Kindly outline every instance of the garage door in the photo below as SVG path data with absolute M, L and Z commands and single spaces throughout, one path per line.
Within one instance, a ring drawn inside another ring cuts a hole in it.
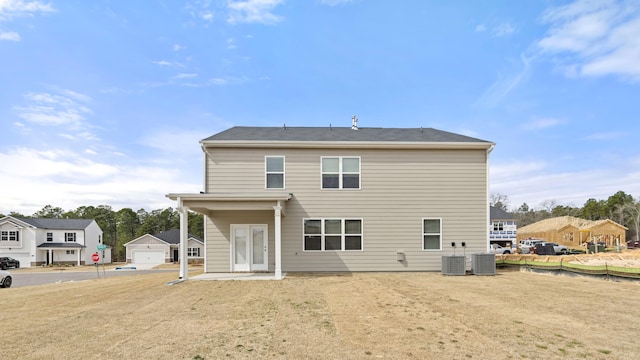
M 150 251 L 140 250 L 138 251 L 134 251 L 132 255 L 132 262 L 138 264 L 160 264 L 165 262 L 165 256 L 164 251 Z

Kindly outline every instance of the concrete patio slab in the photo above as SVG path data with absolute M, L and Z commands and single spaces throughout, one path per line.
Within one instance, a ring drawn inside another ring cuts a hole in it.
M 231 280 L 276 280 L 274 273 L 206 273 L 190 277 L 189 276 L 189 280 L 216 280 L 220 281 Z M 287 273 L 282 273 L 282 279 L 284 279 Z

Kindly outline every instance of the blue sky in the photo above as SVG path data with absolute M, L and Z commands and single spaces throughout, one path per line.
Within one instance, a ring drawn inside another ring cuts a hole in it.
M 640 198 L 640 121 L 640 1 L 428 1 L 320 0 L 168 1 L 0 0 L 0 214 L 15 211 L 29 215 L 48 204 L 71 210 L 83 205 L 110 205 L 116 210 L 125 207 L 150 210 L 175 206 L 164 194 L 178 192 L 199 192 L 202 187 L 202 157 L 198 141 L 231 126 L 351 126 L 351 115 L 357 115 L 361 127 L 432 127 L 496 142 L 490 165 L 491 192 L 508 196 L 513 209 L 525 202 L 535 209 L 552 202 L 581 207 L 588 198 L 605 199 L 619 190 Z

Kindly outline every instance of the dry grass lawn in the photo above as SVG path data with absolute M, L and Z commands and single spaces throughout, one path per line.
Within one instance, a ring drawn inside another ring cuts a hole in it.
M 215 359 L 232 358 L 338 359 L 637 359 L 640 355 L 640 307 L 638 301 L 640 282 L 620 281 L 500 270 L 496 276 L 445 276 L 435 273 L 290 274 L 282 281 L 191 281 L 171 286 L 164 285 L 177 274 L 136 275 L 32 287 L 2 289 L 0 293 L 2 334 L 0 356 L 5 359 Z

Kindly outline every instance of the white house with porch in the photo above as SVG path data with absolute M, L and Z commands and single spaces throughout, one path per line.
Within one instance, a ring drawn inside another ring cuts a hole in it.
M 94 219 L 62 219 L 40 218 L 20 218 L 8 216 L 0 219 L 0 256 L 10 256 L 20 261 L 22 267 L 55 264 L 80 265 L 92 264 L 91 254 L 98 252 L 101 258 L 100 262 L 111 263 L 111 247 L 107 246 L 102 250 L 98 250 L 98 246 L 103 245 L 103 232 Z

